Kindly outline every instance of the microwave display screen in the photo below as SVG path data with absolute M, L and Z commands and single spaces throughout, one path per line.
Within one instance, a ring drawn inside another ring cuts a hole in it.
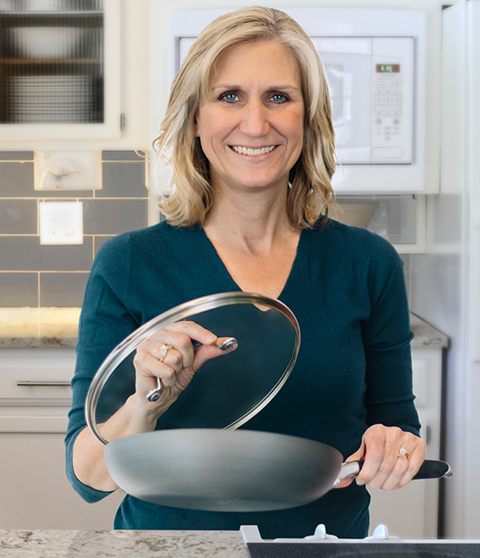
M 400 64 L 377 64 L 376 67 L 376 73 L 399 73 L 400 71 Z

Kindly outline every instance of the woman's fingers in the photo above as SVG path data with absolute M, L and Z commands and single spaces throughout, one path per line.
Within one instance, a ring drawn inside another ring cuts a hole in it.
M 418 437 L 395 427 L 386 427 L 382 425 L 374 425 L 367 430 L 364 436 L 365 446 L 364 464 L 357 480 L 358 484 L 368 484 L 369 488 L 391 490 L 401 487 L 408 483 L 418 470 L 425 457 L 425 442 Z
M 174 373 L 179 373 L 183 368 L 187 368 L 193 364 L 194 357 L 193 340 L 208 344 L 216 341 L 217 337 L 211 332 L 193 322 L 178 322 L 167 327 L 148 339 L 138 347 L 135 359 L 135 364 L 138 371 L 147 376 L 158 376 L 167 380 Z M 164 355 L 166 345 L 168 349 Z
M 365 484 L 374 489 L 392 490 L 406 485 L 418 471 L 425 458 L 425 442 L 420 438 L 408 432 L 403 431 L 396 427 L 386 427 L 382 425 L 374 425 L 367 430 L 363 436 L 361 448 L 354 454 L 348 458 L 349 461 L 353 459 L 364 459 L 364 464 L 355 482 L 360 485 Z
M 192 365 L 196 372 L 203 364 L 209 360 L 219 357 L 236 349 L 238 345 L 236 340 L 231 337 L 220 337 L 212 344 L 204 344 L 196 348 L 194 354 L 194 361 Z
M 179 392 L 187 387 L 196 371 L 208 360 L 222 355 L 235 349 L 236 345 L 229 344 L 226 351 L 221 349 L 222 341 L 229 338 L 219 338 L 214 334 L 201 326 L 193 322 L 182 321 L 168 326 L 140 345 L 135 356 L 134 363 L 137 374 L 137 393 L 146 396 L 150 392 L 158 388 L 158 378 L 164 390 L 171 388 Z M 194 349 L 194 343 L 201 345 Z M 151 399 L 155 401 L 159 399 Z

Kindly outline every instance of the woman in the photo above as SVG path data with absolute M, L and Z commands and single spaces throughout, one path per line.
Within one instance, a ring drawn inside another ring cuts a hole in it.
M 424 443 L 418 436 L 419 425 L 412 396 L 409 319 L 401 261 L 387 241 L 362 229 L 348 227 L 328 219 L 328 206 L 335 201 L 330 181 L 335 169 L 334 138 L 326 80 L 317 52 L 303 30 L 288 16 L 277 10 L 257 7 L 241 9 L 219 18 L 204 30 L 190 50 L 172 87 L 168 108 L 157 142 L 159 152 L 173 168 L 173 194 L 160 204 L 168 222 L 114 238 L 102 248 L 93 266 L 80 321 L 77 366 L 73 383 L 73 402 L 66 442 L 68 475 L 75 488 L 87 501 L 96 501 L 117 488 L 104 465 L 103 448 L 85 427 L 84 400 L 92 377 L 111 349 L 141 324 L 177 304 L 203 295 L 235 290 L 258 293 L 281 299 L 295 312 L 302 331 L 302 345 L 293 374 L 274 400 L 245 426 L 249 428 L 308 437 L 336 447 L 346 458 L 366 460 L 356 483 L 346 483 L 309 506 L 268 513 L 222 513 L 164 508 L 127 496 L 116 515 L 115 528 L 156 529 L 238 529 L 241 524 L 258 524 L 263 537 L 301 537 L 313 532 L 317 523 L 325 523 L 328 532 L 343 538 L 367 536 L 369 495 L 363 485 L 390 490 L 406 485 L 424 460 Z M 139 347 L 135 358 L 136 391 L 122 409 L 102 426 L 102 434 L 108 441 L 131 434 L 154 430 L 157 419 L 175 402 L 204 361 L 221 355 L 216 334 L 188 321 L 172 325 Z M 165 389 L 158 402 L 149 402 L 145 396 L 156 387 L 159 377 Z M 194 350 L 194 341 L 204 345 Z

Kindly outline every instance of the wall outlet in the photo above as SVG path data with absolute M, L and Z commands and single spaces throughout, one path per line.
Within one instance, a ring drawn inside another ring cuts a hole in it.
M 102 155 L 100 151 L 36 151 L 34 154 L 34 190 L 97 190 L 102 188 Z
M 79 245 L 83 244 L 83 202 L 42 202 L 39 206 L 40 240 L 40 245 Z
M 388 228 L 388 218 L 387 209 L 380 207 L 376 209 L 370 222 L 368 226 L 368 230 L 375 233 L 387 238 L 389 233 Z

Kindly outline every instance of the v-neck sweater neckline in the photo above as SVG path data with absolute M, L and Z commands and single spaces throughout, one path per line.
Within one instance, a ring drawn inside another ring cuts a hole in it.
M 276 298 L 280 300 L 289 292 L 297 274 L 300 270 L 301 265 L 306 253 L 307 234 L 305 228 L 300 232 L 300 236 L 298 241 L 294 260 L 285 283 L 282 288 L 279 295 Z M 198 227 L 197 229 L 199 236 L 205 247 L 209 250 L 212 261 L 216 261 L 217 270 L 232 287 L 232 290 L 237 291 L 242 291 L 241 287 L 236 282 L 231 275 L 222 259 L 218 253 L 214 245 L 202 227 Z

